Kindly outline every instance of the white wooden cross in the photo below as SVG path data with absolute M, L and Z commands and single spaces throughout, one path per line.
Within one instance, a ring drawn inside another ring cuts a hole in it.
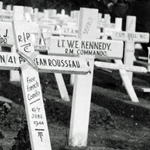
M 23 94 L 28 124 L 29 132 L 31 143 L 31 145 L 32 149 L 41 150 L 39 149 L 51 150 L 51 146 L 50 141 L 48 128 L 47 123 L 44 106 L 43 101 L 42 93 L 40 83 L 38 71 L 38 68 L 34 62 L 33 63 L 32 56 L 34 59 L 34 49 L 31 42 L 31 38 L 29 33 L 28 30 L 28 24 L 25 22 L 14 21 L 13 24 L 14 31 L 15 35 L 16 47 L 18 51 L 18 52 L 23 58 L 27 60 L 21 67 L 21 79 Z
M 24 7 L 22 6 L 13 6 L 13 19 L 11 21 L 14 20 L 24 20 Z M 16 71 L 12 70 L 11 72 L 10 70 L 10 81 L 20 81 L 20 76 L 18 71 Z M 12 42 L 13 44 L 11 48 L 11 52 L 13 53 L 16 53 L 16 47 L 14 43 L 14 37 L 13 35 L 15 34 L 11 34 L 12 35 L 8 37 L 12 40 L 11 44 Z M 9 29 L 10 34 L 11 33 L 12 29 L 12 25 L 11 22 L 10 22 L 11 26 Z
M 92 69 L 94 66 L 94 58 L 100 58 L 104 59 L 119 58 L 121 59 L 123 55 L 123 42 L 118 41 L 106 40 L 102 40 L 96 39 L 97 31 L 97 24 L 98 10 L 96 9 L 90 9 L 82 8 L 80 9 L 79 34 L 79 38 L 57 37 L 51 37 L 50 40 L 49 49 L 50 47 L 49 53 L 52 54 L 59 55 L 78 56 L 82 58 L 83 57 L 87 59 Z M 92 73 L 85 75 L 87 76 L 78 75 L 75 77 L 75 81 L 73 93 L 72 107 L 71 118 L 70 126 L 69 143 L 70 146 L 79 146 L 77 147 L 85 146 L 87 145 L 88 129 L 91 100 L 92 85 L 93 73 L 93 68 L 91 72 Z
M 11 5 L 7 5 L 6 7 L 6 11 L 11 12 L 12 10 L 12 6 Z
M 124 60 L 124 64 L 129 65 L 133 65 L 134 57 L 135 48 L 134 47 L 135 42 L 144 43 L 145 43 L 149 42 L 149 33 L 135 32 L 136 21 L 136 17 L 132 16 L 127 16 L 126 27 L 126 31 L 112 31 L 108 29 L 105 29 L 105 34 L 109 35 L 113 38 L 112 39 L 116 40 L 120 40 L 125 41 L 125 45 Z M 128 73 L 128 74 L 131 81 L 132 83 L 132 79 L 133 73 L 132 72 Z
M 139 67 L 135 66 L 131 65 L 133 66 L 127 64 L 124 65 L 121 60 L 116 60 L 116 59 L 114 60 L 116 64 L 105 63 L 101 62 L 95 62 L 95 66 L 96 64 L 98 68 L 99 67 L 101 66 L 101 68 L 108 68 L 109 65 L 109 69 L 112 69 L 112 66 L 116 68 L 113 69 L 119 69 L 119 73 L 121 77 L 121 78 L 123 81 L 125 88 L 127 92 L 130 97 L 130 99 L 134 102 L 138 102 L 138 99 L 131 82 L 126 70 L 130 71 L 131 72 L 142 72 L 146 73 L 148 71 L 143 67 Z M 115 28 L 111 29 L 112 28 L 104 28 L 104 38 L 102 39 L 107 39 L 107 36 L 112 36 L 112 33 L 122 33 L 122 20 L 120 18 L 116 18 L 115 24 Z M 109 19 L 108 24 L 110 21 Z M 129 65 L 130 66 L 130 70 L 129 67 Z
M 0 33 L 1 39 L 0 46 L 9 47 L 11 48 L 11 52 L 15 53 L 16 51 L 16 49 L 14 43 L 14 38 L 12 29 L 12 25 L 11 21 L 14 19 L 22 19 L 23 21 L 23 6 L 14 6 L 14 8 L 12 9 L 14 9 L 12 17 L 9 21 L 7 20 L 0 22 Z M 11 71 L 10 72 L 10 81 L 20 81 L 20 76 L 18 71 L 13 71 L 15 70 Z
M 49 17 L 52 18 L 56 18 L 57 12 L 57 10 L 55 9 L 49 9 Z
M 14 38 L 12 30 L 12 24 L 9 22 L 2 22 L 1 25 L 0 31 L 0 35 L 2 35 L 1 41 L 0 45 L 5 46 L 10 46 L 12 50 L 11 51 L 11 52 L 16 53 L 16 49 L 14 43 Z M 66 101 L 70 101 L 70 100 L 64 81 L 61 75 L 61 74 L 54 73 L 58 86 L 60 93 L 62 99 Z M 24 11 L 22 10 L 25 9 L 21 6 L 14 6 L 14 20 L 19 19 L 23 20 L 24 16 L 22 15 L 24 15 Z M 12 70 L 11 72 L 10 70 L 10 81 L 20 81 L 20 76 L 18 71 L 16 71 Z M 39 31 L 36 31 L 37 27 L 36 24 L 34 23 L 31 24 L 35 24 L 34 27 L 32 27 L 33 25 L 30 27 L 30 33 L 35 33 L 35 31 L 37 32 Z M 18 17 L 18 12 L 20 12 L 19 16 Z
M 122 69 L 126 70 L 130 72 L 136 72 L 147 73 L 147 69 L 144 67 L 137 66 L 133 66 L 121 64 L 105 62 L 95 61 L 95 63 L 94 63 L 97 67 L 109 69 L 113 70 L 117 70 Z
M 15 53 L 0 52 L 0 69 L 7 69 L 5 70 L 14 69 L 21 69 L 21 81 L 24 99 L 25 107 L 27 118 L 31 143 L 32 149 L 35 150 L 40 150 L 42 149 L 47 150 L 51 150 L 51 145 L 50 141 L 48 128 L 45 113 L 45 109 L 44 109 L 42 93 L 39 79 L 39 75 L 38 73 L 39 71 L 44 72 L 58 72 L 69 73 L 86 74 L 91 71 L 91 69 L 88 65 L 88 62 L 83 58 L 78 58 L 59 56 L 52 56 L 38 55 L 34 53 L 34 49 L 33 45 L 31 41 L 31 34 L 27 31 L 31 30 L 29 28 L 29 22 L 23 21 L 13 21 L 13 27 L 15 36 L 16 46 L 19 54 Z
M 100 14 L 102 13 L 98 14 L 98 27 L 101 28 L 115 28 L 115 23 L 111 23 L 110 19 L 111 19 L 110 15 L 108 14 L 104 14 L 104 18 L 102 18 L 102 14 Z
M 0 3 L 0 10 L 1 8 L 0 13 L 0 21 L 4 21 L 9 22 L 13 20 L 13 15 L 12 11 L 8 11 L 4 10 L 6 11 L 2 10 L 2 7 L 3 3 Z

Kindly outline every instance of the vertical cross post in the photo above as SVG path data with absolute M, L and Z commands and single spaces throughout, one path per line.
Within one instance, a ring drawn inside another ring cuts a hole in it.
M 124 64 L 129 65 L 133 65 L 133 60 L 135 51 L 135 47 L 134 46 L 135 42 L 133 41 L 126 41 L 125 44 L 124 59 Z M 136 24 L 136 17 L 134 16 L 127 16 L 126 25 L 126 32 L 131 32 L 129 33 L 135 32 Z M 133 74 L 132 72 L 128 72 L 129 78 L 132 83 Z
M 70 146 L 79 146 L 77 147 L 85 146 L 87 145 L 88 131 L 89 119 L 91 100 L 92 85 L 93 77 L 94 57 L 92 56 L 89 58 L 87 58 L 89 62 L 89 64 L 91 68 L 91 73 L 88 74 L 84 76 L 82 75 L 77 75 L 75 78 L 74 88 L 73 93 L 72 107 L 71 116 L 70 126 L 69 143 Z M 81 8 L 80 11 L 79 31 L 79 38 L 86 40 L 86 39 L 90 40 L 91 39 L 95 39 L 96 37 L 97 20 L 98 16 L 98 10 L 96 9 L 91 9 Z

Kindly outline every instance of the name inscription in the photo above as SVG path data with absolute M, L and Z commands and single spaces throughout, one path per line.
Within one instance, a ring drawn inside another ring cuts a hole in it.
M 149 33 L 135 32 L 130 32 L 120 31 L 116 31 L 109 29 L 105 29 L 104 31 L 106 35 L 110 36 L 113 38 L 111 39 L 118 40 L 133 42 L 142 42 L 140 43 L 145 42 L 143 43 L 149 42 Z
M 71 40 L 58 40 L 57 47 L 61 48 L 65 48 L 65 53 L 68 54 L 74 54 L 76 53 L 78 55 L 92 55 L 107 56 L 107 51 L 111 51 L 111 43 L 100 42 L 94 41 L 87 41 Z
M 88 62 L 85 60 L 87 59 L 70 57 L 59 56 L 37 55 L 37 57 L 33 60 L 36 65 L 38 66 L 38 70 L 41 72 L 45 71 L 48 72 L 53 72 L 51 71 L 56 70 L 59 72 L 70 72 L 68 73 L 75 72 L 79 72 L 84 74 L 88 72 L 90 69 L 89 65 L 88 67 Z M 0 67 L 4 69 L 5 70 L 18 70 L 21 64 L 22 64 L 27 61 L 24 58 L 17 54 L 15 54 L 4 52 L 0 52 Z M 28 91 L 32 90 L 32 89 L 37 87 L 38 85 L 37 83 L 29 87 L 28 85 Z M 40 93 L 36 92 L 35 91 L 35 95 L 37 95 Z M 30 99 L 32 98 L 31 96 Z

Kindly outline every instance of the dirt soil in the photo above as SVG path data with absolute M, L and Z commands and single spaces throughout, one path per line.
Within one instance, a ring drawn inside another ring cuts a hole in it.
M 117 71 L 110 73 L 104 70 L 95 69 L 93 83 L 92 105 L 91 106 L 90 120 L 87 147 L 86 149 L 101 150 L 150 150 L 150 122 L 148 118 L 150 111 L 150 94 L 141 92 L 137 90 L 136 92 L 140 101 L 138 105 L 132 103 L 126 92 L 124 86 L 122 86 L 120 77 Z M 2 71 L 1 73 L 2 75 L 0 81 L 0 95 L 10 99 L 14 102 L 8 105 L 12 108 L 5 109 L 3 101 L 0 104 L 0 127 L 1 131 L 0 136 L 0 150 L 29 150 L 30 146 L 27 128 L 25 128 L 26 122 L 26 117 L 24 109 L 23 98 L 21 89 L 19 83 L 10 83 L 9 80 L 8 72 Z M 71 107 L 71 102 L 64 102 L 60 97 L 53 75 L 40 74 L 41 81 L 44 98 L 45 102 L 45 106 L 49 130 L 52 148 L 54 150 L 64 149 L 68 149 L 68 142 L 69 126 Z M 134 74 L 134 78 L 133 83 L 136 86 L 145 86 L 150 87 L 149 82 L 150 75 L 146 74 L 147 75 L 139 74 Z M 71 98 L 72 95 L 72 86 L 69 85 L 69 75 L 64 75 L 65 81 Z M 139 119 L 140 114 L 144 115 Z M 19 147 L 12 147 L 16 144 Z M 26 145 L 22 148 L 21 145 Z M 126 103 L 120 103 L 122 102 L 128 102 Z M 143 99 L 144 105 L 142 102 Z M 135 111 L 131 110 L 134 109 Z

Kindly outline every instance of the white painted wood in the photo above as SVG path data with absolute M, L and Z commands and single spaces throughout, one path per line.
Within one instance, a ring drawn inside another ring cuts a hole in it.
M 29 6 L 25 6 L 24 9 L 25 14 L 26 13 L 33 14 L 33 8 Z
M 117 31 L 109 29 L 105 29 L 105 34 L 106 34 L 112 37 L 112 39 L 125 41 L 125 45 L 124 60 L 124 64 L 129 65 L 133 65 L 133 63 L 135 59 L 134 53 L 135 51 L 135 42 L 145 43 L 149 42 L 149 35 L 148 33 L 136 32 L 135 33 L 136 21 L 136 17 L 132 16 L 127 16 L 126 27 L 126 31 Z M 131 72 L 129 72 L 129 77 L 132 83 L 133 73 Z
M 56 17 L 57 13 L 57 10 L 55 9 L 49 9 L 49 17 L 51 18 Z
M 131 100 L 134 102 L 139 102 L 138 97 L 137 99 L 137 95 L 136 95 L 131 82 L 127 73 L 125 69 L 119 69 L 119 73 L 121 77 L 123 82 L 128 94 L 129 95 Z M 123 64 L 121 60 L 114 60 L 116 64 L 120 65 L 124 65 Z
M 44 19 L 49 19 L 49 10 L 48 9 L 44 9 Z
M 115 29 L 115 23 L 111 23 L 111 19 L 109 14 L 105 14 L 104 17 L 105 18 L 102 18 L 102 14 L 99 14 L 99 15 L 98 19 L 99 17 L 98 26 L 96 27 L 103 29 L 104 28 L 108 28 Z
M 29 63 L 24 63 L 21 68 L 21 80 L 23 93 L 25 106 L 29 131 L 30 138 L 31 142 L 31 146 L 33 150 L 39 150 L 43 149 L 47 150 L 51 150 L 51 146 L 50 141 L 48 128 L 47 123 L 44 106 L 43 101 L 42 93 L 39 78 L 38 70 L 37 70 Z M 16 45 L 18 52 L 20 52 L 25 55 L 28 56 L 32 55 L 33 52 L 34 54 L 34 49 L 33 45 L 32 45 L 27 22 L 23 22 L 15 21 L 13 23 L 13 27 L 15 35 Z M 23 45 L 25 45 L 30 45 L 27 47 Z M 30 63 L 31 60 L 26 61 Z
M 123 42 L 119 41 L 109 40 L 94 39 L 90 40 L 85 38 L 81 39 L 77 38 L 59 37 L 52 37 L 51 36 L 49 46 L 50 44 L 50 49 L 49 53 L 57 55 L 63 54 L 64 55 L 80 55 L 90 57 L 88 56 L 92 55 L 97 58 L 111 59 L 114 58 L 122 58 L 123 50 Z
M 150 88 L 146 88 L 143 87 L 139 89 L 143 92 L 145 92 L 149 93 L 150 92 Z
M 67 89 L 63 87 L 66 87 L 62 74 L 58 73 L 54 73 L 55 78 L 58 85 L 58 88 L 62 99 L 66 101 L 70 101 L 70 99 Z
M 73 87 L 75 79 L 75 75 L 73 74 L 71 74 L 70 79 L 70 85 L 72 85 Z
M 117 70 L 122 69 L 126 70 L 130 72 L 136 72 L 147 73 L 147 69 L 144 67 L 136 66 L 132 66 L 121 64 L 123 65 L 111 63 L 106 62 L 102 62 L 96 61 L 94 62 L 95 66 L 102 68 L 110 69 L 113 70 Z
M 124 64 L 133 65 L 133 58 L 135 50 L 134 49 L 134 42 L 125 42 L 125 46 L 124 59 Z M 135 32 L 136 24 L 136 17 L 132 16 L 127 16 L 126 25 L 126 31 L 129 32 Z M 133 74 L 134 73 L 130 72 L 128 74 L 131 81 L 132 83 Z
M 13 6 L 13 20 L 24 20 L 24 7 L 22 6 Z M 10 73 L 10 81 L 16 81 L 20 82 L 20 75 L 18 71 L 11 70 Z M 13 45 L 11 48 L 11 53 L 16 53 L 16 47 L 14 42 L 14 34 L 11 35 L 13 36 L 9 36 L 12 41 Z M 11 32 L 12 27 L 12 23 L 11 25 L 10 32 Z
M 33 13 L 31 16 L 33 17 L 31 17 L 33 21 L 37 22 L 38 20 L 38 10 L 39 12 L 38 8 L 34 8 Z
M 145 43 L 149 41 L 149 34 L 147 33 L 137 32 L 133 32 L 119 31 L 118 29 L 118 31 L 107 28 L 105 30 L 105 34 L 108 35 L 109 35 L 113 38 L 112 39 L 116 40 L 120 40 L 128 42 L 136 42 Z
M 36 45 L 35 43 L 34 47 L 35 51 L 44 52 L 45 52 L 49 51 L 49 46 L 47 45 Z
M 10 81 L 17 81 L 18 82 L 19 81 L 20 83 L 20 76 L 19 71 L 11 70 L 10 73 Z M 11 49 L 11 53 L 16 53 L 16 49 L 15 42 Z M 13 59 L 11 63 L 14 63 L 15 61 L 15 57 L 14 60 Z M 13 39 L 14 39 L 14 38 L 13 37 Z M 11 59 L 10 58 L 10 60 L 11 60 Z
M 65 14 L 65 10 L 63 8 L 61 11 L 61 15 L 64 16 Z
M 30 22 L 32 22 L 31 16 L 27 11 L 25 14 L 25 19 Z
M 47 123 L 44 106 L 43 101 L 42 93 L 39 78 L 38 71 L 34 69 L 30 66 L 27 63 L 25 66 L 21 68 L 21 80 L 23 93 L 25 106 L 26 113 L 27 117 L 29 132 L 31 143 L 32 149 L 35 150 L 39 150 L 43 149 L 47 150 L 51 150 L 51 146 L 50 141 L 48 128 Z M 30 88 L 34 85 L 35 88 Z
M 6 7 L 6 11 L 9 11 L 10 13 L 11 9 L 11 5 L 7 5 Z
M 1 12 L 0 17 L 0 21 L 11 22 L 13 19 L 13 14 L 9 14 L 4 12 Z
M 86 73 L 90 72 L 90 68 L 87 63 L 87 60 L 84 58 L 73 57 L 63 56 L 42 55 L 36 55 L 36 58 L 33 59 L 35 64 L 37 65 L 39 72 L 45 72 L 54 73 L 54 72 L 59 73 L 63 73 L 72 74 L 70 73 L 77 74 L 88 74 Z M 22 63 L 24 63 L 26 59 L 30 59 L 27 57 L 23 58 L 16 53 L 2 52 L 0 52 L 0 68 L 4 70 L 18 70 Z M 31 64 L 33 63 L 32 61 Z
M 12 100 L 6 98 L 2 96 L 0 96 L 0 101 L 3 102 L 9 103 L 12 104 Z
M 70 27 L 72 26 L 63 26 L 61 29 L 61 35 L 65 36 L 76 37 L 77 37 L 78 33 L 77 27 L 75 26 Z
M 8 22 L 0 22 L 0 34 L 1 38 L 0 43 L 1 46 L 10 47 L 11 49 L 12 54 L 13 52 L 17 52 L 16 51 L 14 44 L 14 38 L 12 28 L 12 23 Z M 10 81 L 20 81 L 20 76 L 18 71 L 10 71 Z
M 88 74 L 84 76 L 83 75 L 79 75 L 75 76 L 75 80 L 73 94 L 72 106 L 71 115 L 70 127 L 69 140 L 69 145 L 72 146 L 82 147 L 87 145 L 88 129 L 89 121 L 89 117 L 91 101 L 92 83 L 93 77 L 94 57 L 89 59 L 88 58 L 90 69 L 91 67 L 91 73 Z M 91 9 L 81 8 L 80 11 L 80 15 L 79 34 L 79 38 L 84 39 L 82 38 L 89 39 L 95 39 L 96 37 L 95 30 L 96 30 L 98 14 L 98 10 L 96 9 Z
M 115 29 L 119 31 L 123 30 L 122 29 L 122 18 L 115 18 Z
M 119 72 L 119 73 L 123 82 L 125 86 L 125 88 L 127 92 L 128 93 L 131 100 L 131 101 L 136 102 L 138 102 L 138 99 L 133 87 L 131 83 L 129 83 L 129 76 L 128 78 L 127 73 L 125 69 L 125 68 L 123 68 L 121 69 L 120 67 Z M 119 34 L 123 32 L 121 32 L 122 28 L 122 19 L 118 18 L 116 18 L 115 23 L 115 29 L 111 29 L 105 28 L 104 33 L 104 34 L 108 36 L 109 35 L 111 35 L 112 39 L 114 39 L 113 33 L 119 33 Z M 123 65 L 122 60 L 114 60 L 116 64 L 115 65 L 119 66 Z M 130 88 L 132 92 L 129 91 Z M 129 70 L 129 68 L 126 68 L 127 69 Z M 124 37 L 124 32 L 123 35 Z M 131 65 L 130 68 L 131 70 Z M 118 39 L 117 37 L 116 39 Z M 133 71 L 133 68 L 132 69 Z M 135 71 L 135 68 L 134 69 Z

